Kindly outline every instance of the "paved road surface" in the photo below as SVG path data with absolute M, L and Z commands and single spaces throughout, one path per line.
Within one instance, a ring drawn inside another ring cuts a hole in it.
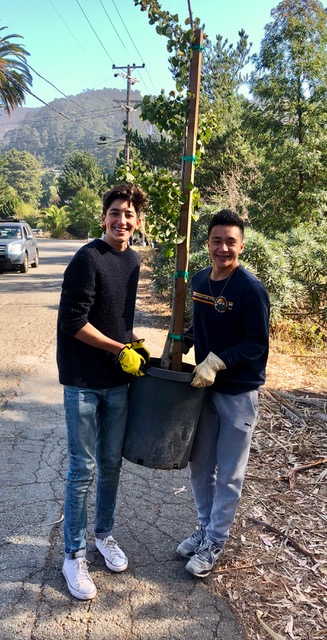
M 129 557 L 129 569 L 123 574 L 110 574 L 93 544 L 92 525 L 94 505 L 90 503 L 88 551 L 90 570 L 98 589 L 98 596 L 91 602 L 81 602 L 69 596 L 61 572 L 63 540 L 62 516 L 66 459 L 66 437 L 62 403 L 62 390 L 58 383 L 55 362 L 55 333 L 57 309 L 63 270 L 80 243 L 40 240 L 41 261 L 38 269 L 31 269 L 28 274 L 0 274 L 1 363 L 0 368 L 1 497 L 0 552 L 0 640 L 198 640 L 244 640 L 245 635 L 226 601 L 215 596 L 213 577 L 200 581 L 185 573 L 183 561 L 176 556 L 175 549 L 179 541 L 193 529 L 196 519 L 186 471 L 159 471 L 142 468 L 124 460 L 116 519 L 115 535 Z M 144 316 L 139 312 L 136 317 L 140 335 L 147 335 L 154 355 L 160 355 L 165 333 L 142 327 Z

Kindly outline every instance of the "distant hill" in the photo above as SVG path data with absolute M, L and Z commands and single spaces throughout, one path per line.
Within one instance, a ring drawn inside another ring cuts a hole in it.
M 29 108 L 17 108 L 10 117 L 0 111 L 0 143 L 3 151 L 13 148 L 20 150 L 26 150 L 42 161 L 45 167 L 57 169 L 61 167 L 71 153 L 76 150 L 86 150 L 92 152 L 104 168 L 108 170 L 112 169 L 117 155 L 124 145 L 123 122 L 127 116 L 124 108 L 126 97 L 126 91 L 115 89 L 103 89 L 101 90 L 88 90 L 77 95 L 66 98 L 56 99 L 47 106 L 33 109 Z M 140 120 L 136 111 L 131 110 L 131 127 L 138 129 L 139 133 L 146 135 L 146 124 Z M 131 91 L 131 106 L 135 105 L 143 100 L 139 91 Z
M 0 145 L 2 144 L 5 134 L 10 131 L 16 128 L 24 119 L 27 113 L 32 111 L 36 111 L 39 109 L 25 108 L 18 108 L 9 116 L 2 107 L 0 110 Z

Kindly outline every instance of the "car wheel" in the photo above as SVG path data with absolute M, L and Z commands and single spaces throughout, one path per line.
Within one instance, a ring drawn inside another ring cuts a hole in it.
M 32 268 L 37 268 L 39 264 L 39 253 L 37 249 L 35 256 L 35 260 L 31 263 L 33 264 L 31 264 Z
M 26 273 L 28 272 L 29 264 L 28 260 L 28 256 L 29 255 L 25 254 L 23 263 L 22 264 L 20 267 L 20 272 L 22 273 Z

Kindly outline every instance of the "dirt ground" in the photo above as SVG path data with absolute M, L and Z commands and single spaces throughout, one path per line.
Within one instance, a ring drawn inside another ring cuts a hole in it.
M 327 494 L 326 489 L 327 465 L 326 433 L 327 429 L 327 383 L 325 374 L 327 370 L 327 356 L 311 354 L 281 353 L 278 345 L 272 341 L 267 370 L 267 384 L 260 392 L 260 412 L 259 421 L 254 433 L 248 469 L 241 504 L 222 558 L 213 575 L 217 594 L 228 598 L 246 630 L 249 640 L 289 640 L 321 640 L 327 637 L 327 569 L 326 539 L 327 525 Z M 140 249 L 142 266 L 138 297 L 138 307 L 150 314 L 148 322 L 150 329 L 160 329 L 161 349 L 169 324 L 171 309 L 154 293 L 151 277 L 150 252 L 146 249 Z M 158 350 L 153 355 L 160 356 Z

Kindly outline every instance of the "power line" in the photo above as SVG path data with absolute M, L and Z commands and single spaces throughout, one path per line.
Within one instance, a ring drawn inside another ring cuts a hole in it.
M 9 122 L 9 120 L 6 122 L 0 122 L 0 127 L 9 127 L 10 129 L 15 128 L 33 127 L 35 123 L 41 126 L 47 126 L 48 124 L 60 119 L 62 116 L 61 112 L 57 111 L 58 115 L 51 115 L 50 118 L 45 115 L 39 118 L 32 116 L 32 120 L 29 119 L 30 115 L 31 114 L 27 113 L 24 119 L 16 121 L 16 123 Z M 110 117 L 114 117 L 119 109 L 119 105 L 111 105 L 112 110 L 98 111 L 88 111 L 87 113 L 90 118 L 94 117 L 97 118 L 97 114 L 105 114 Z M 73 114 L 74 118 L 83 117 L 82 114 Z M 114 127 L 107 127 L 111 129 Z M 40 107 L 36 109 L 43 108 Z
M 117 36 L 125 50 L 127 51 L 128 55 L 130 55 L 129 51 L 116 28 L 109 15 L 104 5 L 103 4 L 102 0 L 99 0 L 100 3 L 107 17 Z M 146 84 L 144 80 L 144 79 L 141 78 L 144 83 L 147 90 L 150 93 L 149 89 Z
M 52 0 L 48 0 L 51 5 L 56 12 L 59 17 L 62 21 L 65 26 L 79 46 L 88 59 L 90 60 L 88 54 L 83 47 L 76 37 L 67 24 L 58 10 L 53 3 Z
M 88 127 L 79 123 L 76 123 L 76 120 L 73 119 L 65 114 L 62 113 L 49 104 L 44 101 L 29 90 L 27 90 L 27 92 L 51 110 L 57 113 L 61 116 L 70 121 L 74 124 L 94 133 L 98 136 L 104 135 L 103 134 Z
M 49 2 L 52 6 L 63 23 L 78 45 L 81 49 L 95 70 L 96 66 L 95 63 L 92 61 L 87 52 L 82 46 L 81 44 L 73 32 L 67 24 L 58 10 L 53 3 L 52 0 L 49 0 Z M 101 82 L 96 85 L 94 85 L 95 87 L 101 85 L 108 80 L 110 76 L 107 76 L 104 81 Z
M 76 102 L 62 91 L 53 83 L 43 76 L 38 72 L 31 66 L 27 65 L 33 72 L 50 85 L 57 91 L 66 98 L 76 105 L 81 109 L 87 112 L 87 110 L 81 105 Z M 109 58 L 113 64 L 113 60 L 106 48 L 99 37 L 86 14 L 79 1 L 80 0 L 76 0 L 77 3 L 84 16 L 93 32 Z M 102 0 L 99 0 L 102 7 L 105 12 L 107 17 L 111 24 L 114 29 L 117 36 L 124 47 L 127 51 L 127 49 L 117 30 L 103 4 Z M 81 46 L 79 42 L 74 35 L 60 14 L 51 0 L 48 0 L 66 27 L 79 45 Z M 117 12 L 136 50 L 141 58 L 142 57 L 135 44 L 123 20 L 115 3 L 114 4 Z M 149 89 L 145 82 L 142 78 L 148 92 L 150 93 Z M 101 122 L 107 127 L 109 126 L 105 123 Z M 85 54 L 87 52 L 81 47 Z M 43 103 L 47 105 L 48 107 L 48 103 Z M 152 84 L 155 90 L 156 90 L 153 84 Z M 152 81 L 149 75 L 150 80 Z
M 17 121 L 14 123 L 0 123 L 0 128 L 7 128 L 9 127 L 8 131 L 15 129 L 34 128 L 36 124 L 38 128 L 46 128 L 50 125 L 57 121 L 59 121 L 62 117 L 61 113 L 60 115 L 50 118 L 46 118 L 29 120 L 25 121 L 24 119 L 21 121 Z M 114 127 L 108 127 L 109 130 Z M 117 109 L 118 111 L 118 106 Z
M 152 79 L 147 70 L 143 59 L 141 54 L 138 49 L 130 33 L 122 17 L 116 4 L 114 0 L 112 0 L 112 2 L 116 10 L 125 29 L 132 43 L 142 62 L 146 70 L 146 72 L 153 87 L 156 94 L 158 93 L 158 92 L 152 80 Z M 147 89 L 149 93 L 151 93 L 148 88 Z
M 126 50 L 128 52 L 127 48 L 125 44 L 121 38 L 120 35 L 111 19 L 104 5 L 103 4 L 102 0 L 99 0 L 100 3 L 107 17 L 117 36 L 123 46 Z
M 77 3 L 84 16 L 93 32 L 102 47 L 109 58 L 111 61 L 113 65 L 115 63 L 104 45 L 98 35 L 91 23 L 85 12 L 80 3 L 79 0 L 76 0 Z
M 67 24 L 60 13 L 51 0 L 49 2 L 69 32 L 88 59 L 91 63 L 95 69 L 95 64 L 90 58 L 88 54 L 82 46 L 79 41 L 75 36 L 73 32 Z M 128 50 L 124 42 L 121 38 L 115 26 L 105 8 L 103 4 L 100 0 L 102 6 L 107 16 L 107 17 L 116 33 L 121 43 L 128 53 Z M 96 84 L 95 87 L 100 86 L 110 78 L 108 75 L 103 81 Z M 151 93 L 143 78 L 142 79 L 148 93 Z M 84 14 L 85 16 L 85 11 Z
M 24 149 L 17 149 L 20 150 L 27 150 L 27 146 L 29 151 L 32 152 L 32 150 L 41 154 L 49 150 L 58 150 L 59 147 L 58 144 L 49 144 L 43 147 L 40 147 L 36 145 L 24 145 Z M 93 144 L 89 141 L 86 142 L 82 140 L 78 141 L 78 143 L 72 139 L 65 140 L 69 143 L 75 148 L 78 149 L 82 149 L 86 147 L 97 147 L 97 142 L 94 141 Z M 119 138 L 111 140 L 111 144 L 110 148 L 124 142 L 124 138 Z M 4 152 L 9 151 L 11 147 L 4 150 Z
M 51 110 L 57 113 L 66 119 L 72 122 L 76 125 L 76 121 L 67 115 L 62 113 L 58 110 L 40 98 L 29 89 L 30 88 L 25 87 L 24 89 L 26 93 L 30 94 L 33 97 L 39 101 L 45 106 Z M 77 123 L 77 126 L 84 128 L 86 130 L 90 131 L 98 136 L 103 136 L 103 133 L 100 133 L 97 131 L 79 123 Z M 12 84 L 21 90 L 21 85 L 17 82 L 16 82 L 7 74 L 4 71 L 3 74 L 8 80 Z
M 84 106 L 77 102 L 72 98 L 68 96 L 63 92 L 53 83 L 43 76 L 38 72 L 30 65 L 27 62 L 26 64 L 30 70 L 31 69 L 35 74 L 54 88 L 63 96 L 68 100 L 74 104 L 79 108 L 86 113 L 89 113 L 87 109 Z M 101 121 L 104 126 L 108 128 L 108 125 L 102 121 Z

